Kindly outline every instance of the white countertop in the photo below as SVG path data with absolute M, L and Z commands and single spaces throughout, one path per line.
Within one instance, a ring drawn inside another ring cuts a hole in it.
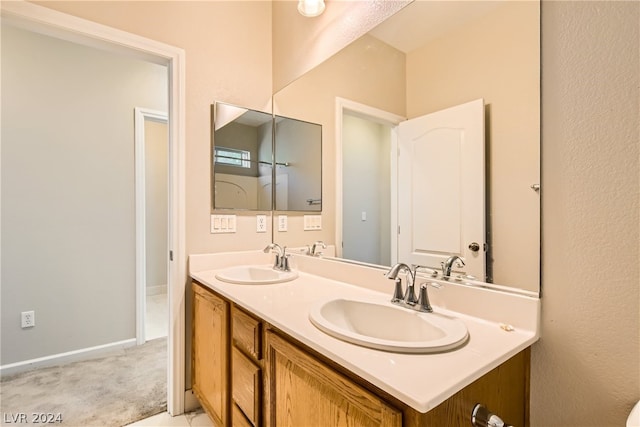
M 464 286 L 446 284 L 442 287 L 454 289 L 437 296 L 439 289 L 429 289 L 434 311 L 459 318 L 466 324 L 470 338 L 464 346 L 456 350 L 433 354 L 400 354 L 366 348 L 345 342 L 323 333 L 308 320 L 308 308 L 318 300 L 332 297 L 355 298 L 366 296 L 388 303 L 392 288 L 377 270 L 374 282 L 379 274 L 381 284 L 388 287 L 389 292 L 385 293 L 305 272 L 309 270 L 325 269 L 334 273 L 344 268 L 347 275 L 367 276 L 373 274 L 362 267 L 341 265 L 337 262 L 302 256 L 293 264 L 301 270 L 298 279 L 284 283 L 265 285 L 239 285 L 219 281 L 214 277 L 218 270 L 232 265 L 249 264 L 267 264 L 270 258 L 254 252 L 200 255 L 190 257 L 190 276 L 286 333 L 344 367 L 420 412 L 424 414 L 457 392 L 538 340 L 539 299 L 470 287 L 468 298 L 486 305 L 486 300 L 477 296 L 496 299 L 495 304 L 481 309 L 491 313 L 488 319 L 445 309 L 442 305 L 458 305 L 438 303 L 448 296 L 459 299 L 465 293 Z M 501 328 L 505 324 L 514 325 L 514 330 L 509 332 Z M 508 317 L 495 322 L 496 312 Z M 496 304 L 519 307 L 501 307 Z M 537 318 L 515 318 L 523 316 Z

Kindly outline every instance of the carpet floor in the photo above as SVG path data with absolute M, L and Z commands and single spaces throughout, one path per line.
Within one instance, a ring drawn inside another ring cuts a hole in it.
M 0 381 L 0 409 L 2 413 L 1 425 L 59 425 L 71 427 L 99 426 L 108 427 L 123 426 L 166 410 L 167 345 L 166 338 L 158 338 L 139 346 L 130 347 L 110 356 L 25 372 L 4 378 Z M 38 418 L 33 414 L 52 414 L 47 418 Z M 20 415 L 25 413 L 26 419 L 19 420 Z

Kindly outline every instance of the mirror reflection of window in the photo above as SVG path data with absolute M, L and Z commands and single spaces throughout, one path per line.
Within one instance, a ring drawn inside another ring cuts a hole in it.
M 214 158 L 215 164 L 220 165 L 225 165 L 243 168 L 247 169 L 251 167 L 250 161 L 251 159 L 251 153 L 246 150 L 240 150 L 224 147 L 215 147 Z
M 272 114 L 242 108 L 222 103 L 216 103 L 214 113 L 213 152 L 213 209 L 272 210 L 272 191 L 271 187 L 272 167 Z
M 274 209 L 282 211 L 320 212 L 322 208 L 322 125 L 285 117 L 274 116 L 270 114 L 218 102 L 214 105 L 213 138 L 212 152 L 213 162 L 213 209 L 232 209 L 269 211 Z

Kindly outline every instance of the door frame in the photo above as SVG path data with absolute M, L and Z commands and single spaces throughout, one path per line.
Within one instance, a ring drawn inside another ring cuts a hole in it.
M 391 151 L 397 155 L 392 156 L 391 172 L 391 200 L 395 200 L 397 205 L 397 176 L 398 128 L 399 123 L 406 120 L 405 117 L 341 97 L 336 97 L 335 110 L 335 165 L 336 169 L 335 204 L 335 235 L 336 257 L 342 257 L 343 221 L 343 154 L 343 115 L 348 112 L 368 120 L 391 126 Z M 390 221 L 391 245 L 391 256 L 392 264 L 397 261 L 397 234 L 398 218 L 397 209 L 392 209 Z
M 149 120 L 168 124 L 168 115 L 164 112 L 138 107 L 134 108 L 134 141 L 135 163 L 135 187 L 136 223 L 135 227 L 136 231 L 136 341 L 139 346 L 146 342 L 146 334 L 145 330 L 146 320 L 146 224 L 146 158 L 145 121 Z
M 184 297 L 187 279 L 186 263 L 185 178 L 185 53 L 183 49 L 104 25 L 21 0 L 0 3 L 0 10 L 2 19 L 24 29 L 108 51 L 127 54 L 144 60 L 168 66 L 169 76 L 169 212 L 169 246 L 170 254 L 168 285 L 169 324 L 168 337 L 167 396 L 167 410 L 172 416 L 184 413 L 185 385 L 185 304 Z

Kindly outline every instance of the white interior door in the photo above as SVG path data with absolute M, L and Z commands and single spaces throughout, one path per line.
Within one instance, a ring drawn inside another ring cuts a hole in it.
M 399 236 L 398 241 L 399 261 L 437 268 L 450 256 L 457 255 L 464 258 L 466 267 L 453 269 L 485 280 L 485 218 L 484 101 L 480 99 L 399 123 L 398 197 Z

